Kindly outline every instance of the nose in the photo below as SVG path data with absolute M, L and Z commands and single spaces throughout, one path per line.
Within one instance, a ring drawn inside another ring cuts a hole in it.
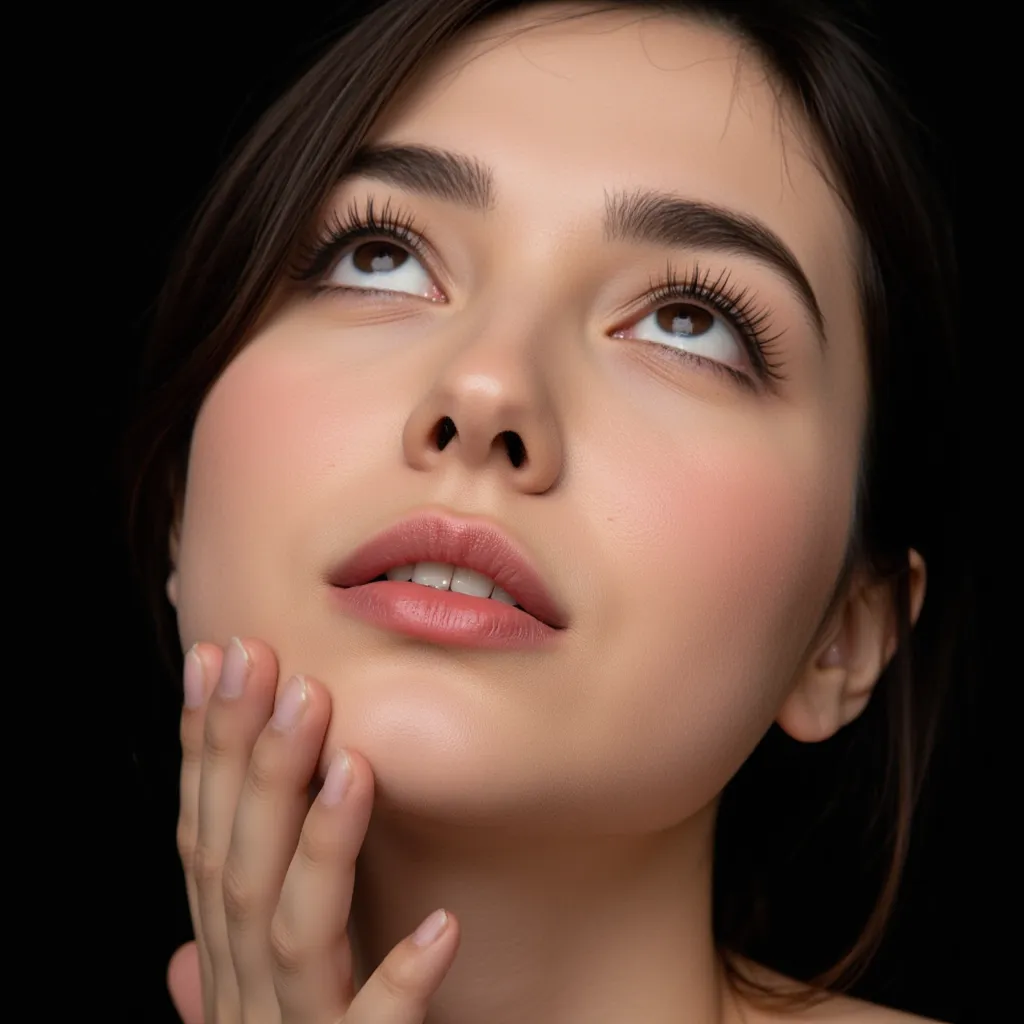
M 419 470 L 432 470 L 456 463 L 473 472 L 488 471 L 500 474 L 509 486 L 523 493 L 542 494 L 554 487 L 562 472 L 564 452 L 561 429 L 538 353 L 528 346 L 484 343 L 465 346 L 444 365 L 407 420 L 403 433 L 403 449 L 408 464 Z

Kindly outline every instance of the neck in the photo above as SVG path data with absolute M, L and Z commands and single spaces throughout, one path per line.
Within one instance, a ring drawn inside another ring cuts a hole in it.
M 711 1023 L 725 1020 L 726 991 L 712 937 L 711 880 L 714 806 L 679 827 L 657 834 L 559 838 L 492 830 L 461 831 L 375 816 L 361 854 L 352 918 L 357 957 L 369 974 L 396 943 L 433 909 L 444 906 L 459 918 L 462 936 L 458 957 L 432 1003 L 428 1024 L 511 1024 L 528 1020 L 537 1024 L 571 1024 L 639 1020 L 654 1024 L 692 1020 Z

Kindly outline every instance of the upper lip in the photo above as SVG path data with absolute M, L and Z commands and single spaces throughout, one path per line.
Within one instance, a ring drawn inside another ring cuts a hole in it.
M 384 530 L 359 548 L 330 573 L 329 582 L 337 587 L 351 587 L 367 583 L 394 567 L 428 561 L 465 567 L 486 575 L 509 594 L 528 613 L 553 628 L 565 628 L 568 618 L 549 591 L 528 555 L 501 529 L 487 522 L 427 512 L 413 515 Z

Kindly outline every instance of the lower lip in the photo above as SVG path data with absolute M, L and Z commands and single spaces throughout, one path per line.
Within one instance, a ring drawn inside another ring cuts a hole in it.
M 549 646 L 560 632 L 519 609 L 499 601 L 440 590 L 412 582 L 382 581 L 346 588 L 332 587 L 333 599 L 348 613 L 372 625 L 431 643 L 450 646 L 499 649 L 522 649 Z

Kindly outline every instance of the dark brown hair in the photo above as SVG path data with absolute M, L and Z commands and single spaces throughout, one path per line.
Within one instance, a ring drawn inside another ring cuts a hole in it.
M 833 740 L 815 747 L 793 744 L 774 729 L 727 787 L 719 816 L 715 876 L 715 931 L 722 949 L 786 963 L 767 943 L 775 942 L 801 856 L 823 856 L 808 825 L 823 808 L 857 806 L 857 795 L 839 793 L 836 778 L 850 780 L 874 826 L 874 849 L 885 849 L 883 860 L 865 863 L 866 876 L 877 886 L 870 915 L 844 953 L 808 972 L 815 987 L 843 988 L 856 977 L 880 942 L 907 852 L 913 808 L 934 738 L 963 599 L 955 499 L 956 447 L 946 416 L 953 380 L 953 270 L 948 224 L 911 141 L 917 130 L 852 28 L 826 6 L 807 0 L 725 2 L 679 1 L 628 5 L 642 11 L 679 13 L 712 21 L 736 33 L 765 62 L 816 138 L 825 172 L 859 228 L 859 302 L 870 367 L 870 412 L 851 559 L 892 581 L 899 615 L 899 648 L 864 716 Z M 199 211 L 172 269 L 155 314 L 141 414 L 129 438 L 130 533 L 137 564 L 169 657 L 181 668 L 172 612 L 162 594 L 169 567 L 168 538 L 182 498 L 191 433 L 198 410 L 212 384 L 252 334 L 304 233 L 386 105 L 469 26 L 528 4 L 499 0 L 387 0 L 356 24 L 262 118 L 227 166 Z M 921 552 L 928 566 L 928 596 L 919 625 L 911 636 L 907 555 L 911 547 Z

